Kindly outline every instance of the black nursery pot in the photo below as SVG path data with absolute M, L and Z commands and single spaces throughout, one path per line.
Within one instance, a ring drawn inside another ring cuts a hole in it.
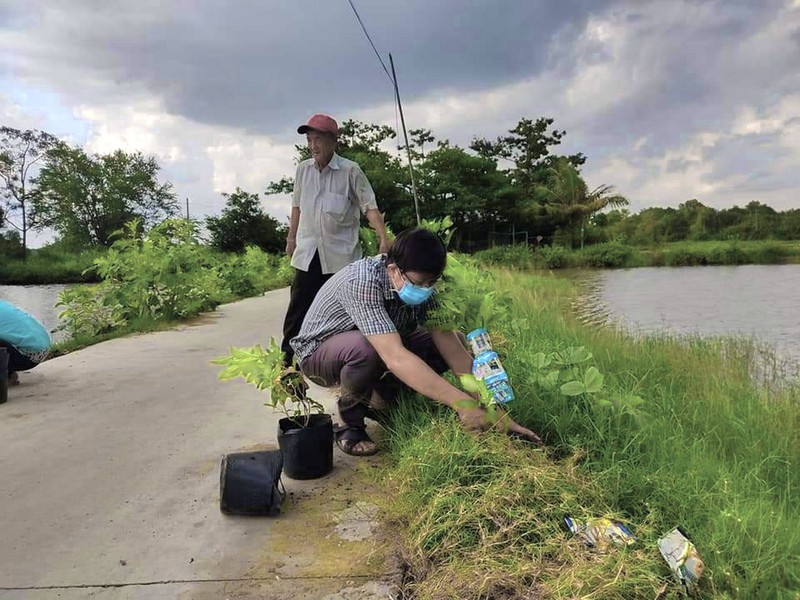
M 287 418 L 279 419 L 278 438 L 278 444 L 283 456 L 283 471 L 289 478 L 301 480 L 318 478 L 330 473 L 333 467 L 333 425 L 331 415 L 327 414 L 316 414 L 310 416 L 309 422 L 306 427 L 301 427 L 295 422 Z

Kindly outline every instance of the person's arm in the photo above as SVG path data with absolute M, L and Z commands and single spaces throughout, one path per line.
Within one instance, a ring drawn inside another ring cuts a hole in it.
M 296 248 L 296 239 L 300 216 L 300 210 L 299 206 L 293 206 L 291 210 L 290 217 L 289 230 L 287 235 L 286 248 L 285 250 L 287 255 L 291 258 Z
M 470 395 L 452 385 L 438 374 L 419 357 L 404 347 L 400 335 L 396 332 L 383 334 L 369 335 L 365 337 L 375 349 L 388 369 L 402 382 L 419 393 L 457 411 L 460 417 L 463 411 L 475 406 L 475 401 Z M 480 428 L 482 424 L 472 428 Z
M 450 369 L 456 376 L 472 372 L 472 358 L 457 335 L 455 331 L 443 331 L 433 330 L 430 335 L 438 351 Z M 510 418 L 505 411 L 498 407 L 499 423 L 508 430 L 518 434 L 539 445 L 543 445 L 542 440 L 532 431 L 520 425 Z
M 359 207 L 360 211 L 364 214 L 370 225 L 377 235 L 379 243 L 379 252 L 384 253 L 388 252 L 390 244 L 382 215 L 378 209 L 374 192 L 366 176 L 360 167 L 356 165 L 350 172 L 350 187 L 352 194 L 351 198 Z
M 388 238 L 383 217 L 379 210 L 374 208 L 371 208 L 366 211 L 365 216 L 373 229 L 377 235 L 379 243 L 379 253 L 387 253 L 391 244 Z

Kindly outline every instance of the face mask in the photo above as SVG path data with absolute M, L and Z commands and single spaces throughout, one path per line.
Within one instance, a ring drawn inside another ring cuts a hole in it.
M 415 306 L 423 303 L 430 298 L 434 291 L 434 287 L 422 287 L 414 285 L 407 281 L 406 281 L 397 293 L 401 301 L 408 305 Z

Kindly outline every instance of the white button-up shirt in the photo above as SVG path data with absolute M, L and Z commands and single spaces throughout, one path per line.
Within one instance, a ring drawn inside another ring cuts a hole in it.
M 292 256 L 291 266 L 307 272 L 314 255 L 318 250 L 323 274 L 335 273 L 348 264 L 361 258 L 361 248 L 359 240 L 360 214 L 364 214 L 370 209 L 377 209 L 375 195 L 368 180 L 358 164 L 334 153 L 328 165 L 320 172 L 311 158 L 299 164 L 296 172 L 292 206 L 301 209 L 296 238 L 296 248 Z

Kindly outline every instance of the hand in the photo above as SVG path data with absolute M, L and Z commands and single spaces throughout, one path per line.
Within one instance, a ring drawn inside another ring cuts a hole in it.
M 464 427 L 470 431 L 482 431 L 486 429 L 489 424 L 486 411 L 483 407 L 472 405 L 474 406 L 466 406 L 456 409 L 459 419 Z
M 287 239 L 286 246 L 285 250 L 288 257 L 291 258 L 296 248 L 296 240 L 294 239 Z
M 505 428 L 506 433 L 512 433 L 529 441 L 539 447 L 544 447 L 544 443 L 538 435 L 531 430 L 522 426 L 509 417 L 507 413 L 498 409 L 499 416 L 498 423 Z
M 387 237 L 382 237 L 379 241 L 379 253 L 383 254 L 387 253 L 391 245 L 391 243 Z

